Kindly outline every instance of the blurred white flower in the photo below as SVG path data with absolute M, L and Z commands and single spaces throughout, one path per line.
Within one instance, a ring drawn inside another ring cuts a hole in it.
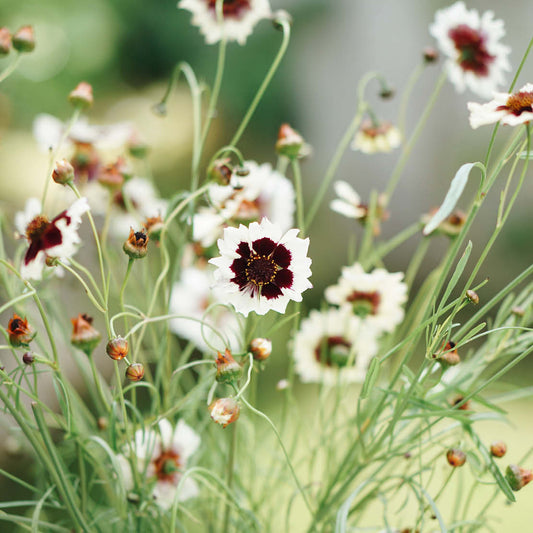
M 362 203 L 360 197 L 350 184 L 345 181 L 339 180 L 334 183 L 334 190 L 339 198 L 333 200 L 330 204 L 330 208 L 334 211 L 349 218 L 360 219 L 365 217 L 368 213 L 368 207 Z
M 381 122 L 377 125 L 370 120 L 365 120 L 357 132 L 351 145 L 352 150 L 358 150 L 366 154 L 387 153 L 400 146 L 402 139 L 400 131 L 389 122 Z

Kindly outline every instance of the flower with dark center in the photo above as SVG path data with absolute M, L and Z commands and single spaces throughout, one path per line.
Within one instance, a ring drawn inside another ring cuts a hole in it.
M 468 10 L 463 2 L 457 2 L 450 7 L 437 11 L 434 22 L 430 27 L 430 33 L 435 38 L 442 53 L 447 59 L 445 66 L 449 79 L 454 85 L 458 92 L 462 92 L 467 88 L 482 97 L 490 97 L 495 90 L 505 82 L 504 72 L 511 69 L 508 59 L 510 48 L 500 43 L 501 38 L 505 35 L 503 20 L 494 19 L 494 13 L 490 11 L 480 14 L 476 9 Z
M 470 112 L 469 118 L 471 127 L 475 129 L 481 126 L 500 122 L 505 125 L 514 126 L 525 124 L 533 121 L 533 83 L 528 83 L 515 93 L 496 93 L 493 100 L 487 103 L 483 104 L 472 102 L 468 103 L 468 108 Z
M 271 11 L 268 0 L 222 0 L 221 20 L 216 10 L 217 0 L 180 0 L 178 7 L 190 11 L 193 15 L 192 24 L 199 27 L 208 44 L 213 44 L 225 38 L 229 41 L 236 41 L 243 46 L 248 36 L 252 33 L 254 27 L 261 19 L 270 17 Z
M 27 318 L 22 318 L 15 313 L 8 323 L 7 331 L 11 345 L 15 347 L 24 346 L 28 346 L 29 342 L 34 338 L 36 333 L 33 327 L 29 326 Z
M 271 309 L 284 314 L 289 300 L 302 301 L 302 292 L 312 286 L 308 279 L 311 274 L 310 266 L 311 261 L 307 256 L 309 240 L 297 238 L 298 229 L 289 230 L 284 236 L 281 230 L 264 217 L 260 224 L 255 222 L 248 227 L 241 225 L 237 228 L 227 227 L 224 231 L 224 238 L 218 241 L 220 256 L 209 261 L 216 266 L 215 277 L 217 285 L 237 311 L 246 316 L 251 310 L 262 316 Z
M 135 232 L 131 227 L 128 239 L 125 242 L 123 246 L 123 251 L 132 259 L 139 259 L 145 257 L 147 253 L 147 247 L 149 239 L 148 234 L 143 230 Z

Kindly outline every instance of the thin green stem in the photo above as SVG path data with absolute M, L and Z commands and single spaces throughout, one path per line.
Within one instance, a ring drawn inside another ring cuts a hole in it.
M 297 158 L 291 158 L 291 165 L 293 173 L 296 196 L 297 220 L 297 224 L 300 231 L 300 237 L 305 237 L 304 207 L 304 203 L 302 187 L 302 179 L 300 166 Z
M 229 451 L 229 455 L 227 463 L 226 484 L 229 490 L 232 489 L 234 473 L 237 442 L 237 424 L 232 424 L 231 429 L 231 437 Z M 222 532 L 229 533 L 231 507 L 230 500 L 227 500 L 225 506 Z
M 10 65 L 7 66 L 0 74 L 0 84 L 4 81 L 15 71 L 19 64 L 22 58 L 23 54 L 19 53 L 17 55 Z

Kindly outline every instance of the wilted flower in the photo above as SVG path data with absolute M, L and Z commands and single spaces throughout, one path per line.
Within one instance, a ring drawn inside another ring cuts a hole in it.
M 263 361 L 269 358 L 272 352 L 272 342 L 270 339 L 262 338 L 254 338 L 250 343 L 250 350 L 252 354 L 254 359 L 259 361 Z
M 85 82 L 80 82 L 69 94 L 68 98 L 70 102 L 74 107 L 78 107 L 83 109 L 90 107 L 93 103 L 93 91 L 92 87 L 89 83 Z
M 137 259 L 144 258 L 147 253 L 147 247 L 149 239 L 147 233 L 143 230 L 135 232 L 131 227 L 128 239 L 125 242 L 123 246 L 123 251 L 132 259 Z
M 28 320 L 25 318 L 23 319 L 15 313 L 8 323 L 7 331 L 11 345 L 15 347 L 23 346 L 27 346 L 36 335 L 34 328 L 28 324 Z
M 448 58 L 445 65 L 448 76 L 458 92 L 464 92 L 466 87 L 481 97 L 490 97 L 495 89 L 505 82 L 504 72 L 510 70 L 510 65 L 508 59 L 510 48 L 500 43 L 501 38 L 505 35 L 503 20 L 495 19 L 493 11 L 487 11 L 480 15 L 476 9 L 468 10 L 462 1 L 456 3 L 449 7 L 436 12 L 434 23 L 429 28 L 430 34 L 435 38 L 442 53 Z
M 466 454 L 461 450 L 456 448 L 452 448 L 447 451 L 446 457 L 449 464 L 453 467 L 459 467 L 464 465 L 466 461 Z
M 217 423 L 223 426 L 223 429 L 238 419 L 240 414 L 240 407 L 238 403 L 234 398 L 229 397 L 227 398 L 220 398 L 211 403 L 208 408 L 211 418 Z
M 13 34 L 12 38 L 12 42 L 13 48 L 19 52 L 29 52 L 34 51 L 35 45 L 34 31 L 32 25 L 27 25 L 20 28 Z
M 253 28 L 261 19 L 269 17 L 271 12 L 268 0 L 222 0 L 222 20 L 218 20 L 216 10 L 216 0 L 180 0 L 177 7 L 188 10 L 192 13 L 192 24 L 199 27 L 200 31 L 204 36 L 207 44 L 213 44 L 225 38 L 229 41 L 236 41 L 243 46 L 248 36 L 252 33 Z
M 513 491 L 517 491 L 521 489 L 530 482 L 533 478 L 533 473 L 531 470 L 523 468 L 517 465 L 512 464 L 507 467 L 505 475 L 506 478 Z
M 120 190 L 125 180 L 132 177 L 132 170 L 123 157 L 119 157 L 116 161 L 103 167 L 98 174 L 98 183 L 112 191 Z
M 470 114 L 469 120 L 472 128 L 475 129 L 481 126 L 500 122 L 505 125 L 514 126 L 527 123 L 533 120 L 533 84 L 529 83 L 524 86 L 516 93 L 496 93 L 493 100 L 484 104 L 469 102 L 468 107 Z
M 297 238 L 298 230 L 293 228 L 283 235 L 282 231 L 264 217 L 260 224 L 254 222 L 247 227 L 241 224 L 238 228 L 225 227 L 224 238 L 218 241 L 220 256 L 209 261 L 216 266 L 215 277 L 217 284 L 225 294 L 228 302 L 232 304 L 236 310 L 246 316 L 253 310 L 260 315 L 266 314 L 271 309 L 283 314 L 290 300 L 301 301 L 303 292 L 312 286 L 309 281 L 311 260 L 306 256 L 310 239 Z
M 89 356 L 90 356 L 95 348 L 101 340 L 101 334 L 92 326 L 93 318 L 85 314 L 80 314 L 75 318 L 71 319 L 73 329 L 71 337 L 71 343 L 82 350 Z
M 400 131 L 389 122 L 384 122 L 376 123 L 370 120 L 365 120 L 356 134 L 351 146 L 352 150 L 358 150 L 366 154 L 383 153 L 387 153 L 400 146 L 402 139 Z

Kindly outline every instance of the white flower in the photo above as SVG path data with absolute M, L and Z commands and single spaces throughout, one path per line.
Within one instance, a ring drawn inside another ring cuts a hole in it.
M 365 120 L 356 134 L 350 148 L 367 154 L 382 153 L 387 153 L 400 146 L 402 139 L 400 131 L 388 122 L 383 122 L 376 124 L 369 120 Z
M 496 93 L 493 100 L 484 104 L 469 102 L 468 107 L 470 114 L 469 118 L 471 127 L 475 129 L 480 126 L 495 123 L 499 121 L 503 124 L 514 126 L 527 123 L 533 120 L 533 84 L 529 83 L 524 86 L 516 93 Z
M 78 233 L 78 229 L 81 223 L 81 216 L 90 209 L 86 198 L 79 198 L 68 209 L 62 212 L 50 221 L 46 216 L 39 214 L 33 217 L 24 230 L 25 237 L 29 242 L 29 247 L 25 254 L 20 272 L 24 279 L 41 279 L 47 257 L 58 258 L 65 260 L 74 255 L 80 240 Z M 27 205 L 27 213 L 38 205 L 33 202 Z M 24 215 L 21 215 L 16 222 L 17 226 L 23 222 Z
M 508 58 L 510 48 L 500 43 L 500 39 L 505 35 L 504 24 L 500 19 L 495 20 L 493 11 L 487 11 L 480 15 L 476 9 L 468 10 L 463 2 L 457 2 L 451 6 L 436 12 L 434 23 L 429 28 L 430 33 L 437 41 L 439 48 L 448 58 L 445 67 L 449 78 L 458 92 L 463 92 L 467 88 L 481 97 L 490 97 L 495 89 L 505 82 L 504 72 L 511 70 Z
M 208 247 L 215 243 L 221 236 L 225 225 L 247 224 L 254 221 L 260 221 L 264 216 L 280 227 L 281 231 L 287 231 L 293 227 L 295 204 L 295 195 L 294 188 L 290 180 L 277 171 L 273 170 L 270 164 L 266 163 L 260 165 L 253 161 L 246 161 L 242 164 L 249 172 L 248 176 L 238 178 L 238 189 L 235 183 L 226 186 L 213 184 L 208 188 L 208 197 L 212 207 L 200 209 L 194 217 L 193 224 L 193 240 L 200 243 L 203 247 Z
M 368 213 L 368 207 L 361 203 L 361 199 L 357 192 L 352 188 L 350 184 L 345 181 L 339 180 L 334 183 L 334 188 L 336 193 L 339 198 L 334 200 L 330 204 L 330 208 L 334 211 L 349 218 L 359 219 L 365 217 Z
M 403 305 L 407 299 L 407 285 L 402 281 L 404 273 L 390 273 L 383 269 L 376 269 L 370 273 L 365 273 L 361 265 L 356 262 L 353 266 L 342 268 L 342 273 L 337 285 L 328 287 L 325 292 L 326 299 L 329 303 L 337 305 L 352 312 L 363 320 L 365 324 L 372 327 L 376 333 L 393 331 L 396 326 L 403 320 L 404 314 Z
M 155 503 L 164 509 L 169 509 L 173 504 L 178 484 L 186 467 L 188 459 L 197 449 L 200 443 L 200 438 L 193 429 L 181 419 L 174 429 L 168 420 L 162 419 L 159 423 L 157 432 L 151 429 L 137 430 L 134 437 L 134 441 L 124 447 L 124 454 L 117 456 L 126 490 L 130 490 L 134 488 L 130 459 L 141 476 L 144 475 L 148 481 L 154 482 L 152 493 Z M 188 476 L 182 484 L 178 498 L 178 502 L 197 496 L 199 491 L 196 482 Z
M 204 35 L 207 44 L 213 44 L 225 38 L 229 41 L 236 41 L 243 46 L 248 36 L 252 33 L 253 28 L 261 19 L 270 17 L 271 11 L 268 0 L 223 0 L 222 13 L 223 19 L 219 21 L 215 10 L 216 0 L 180 0 L 177 8 L 188 9 L 192 14 L 192 24 L 200 28 L 200 32 Z
M 324 312 L 311 311 L 309 317 L 302 321 L 300 329 L 295 338 L 293 352 L 296 371 L 303 382 L 321 382 L 331 385 L 341 382 L 363 382 L 371 357 L 376 354 L 378 349 L 374 330 L 366 325 L 363 320 L 344 310 L 330 309 Z
M 172 318 L 169 322 L 170 329 L 179 336 L 191 341 L 200 349 L 204 351 L 212 351 L 214 346 L 220 352 L 226 347 L 236 352 L 240 350 L 242 345 L 241 341 L 243 325 L 237 315 L 225 306 L 212 304 L 224 303 L 211 288 L 213 284 L 213 273 L 212 268 L 187 267 L 182 270 L 180 280 L 173 285 L 170 298 L 169 309 L 171 314 L 181 315 L 195 320 L 184 318 Z M 207 312 L 209 306 L 214 306 Z
M 37 197 L 32 197 L 27 199 L 24 211 L 20 211 L 15 214 L 14 221 L 16 231 L 18 235 L 24 237 L 28 226 L 33 219 L 42 213 L 41 201 Z
M 239 312 L 246 316 L 251 310 L 260 315 L 266 314 L 271 309 L 283 314 L 290 300 L 301 301 L 303 291 L 313 286 L 309 283 L 311 259 L 306 256 L 310 240 L 296 237 L 299 230 L 292 229 L 285 233 L 264 217 L 261 223 L 253 222 L 248 227 L 241 225 L 237 228 L 229 227 L 224 229 L 224 237 L 218 240 L 218 247 L 221 255 L 209 261 L 219 268 L 215 271 L 215 280 L 225 298 Z

